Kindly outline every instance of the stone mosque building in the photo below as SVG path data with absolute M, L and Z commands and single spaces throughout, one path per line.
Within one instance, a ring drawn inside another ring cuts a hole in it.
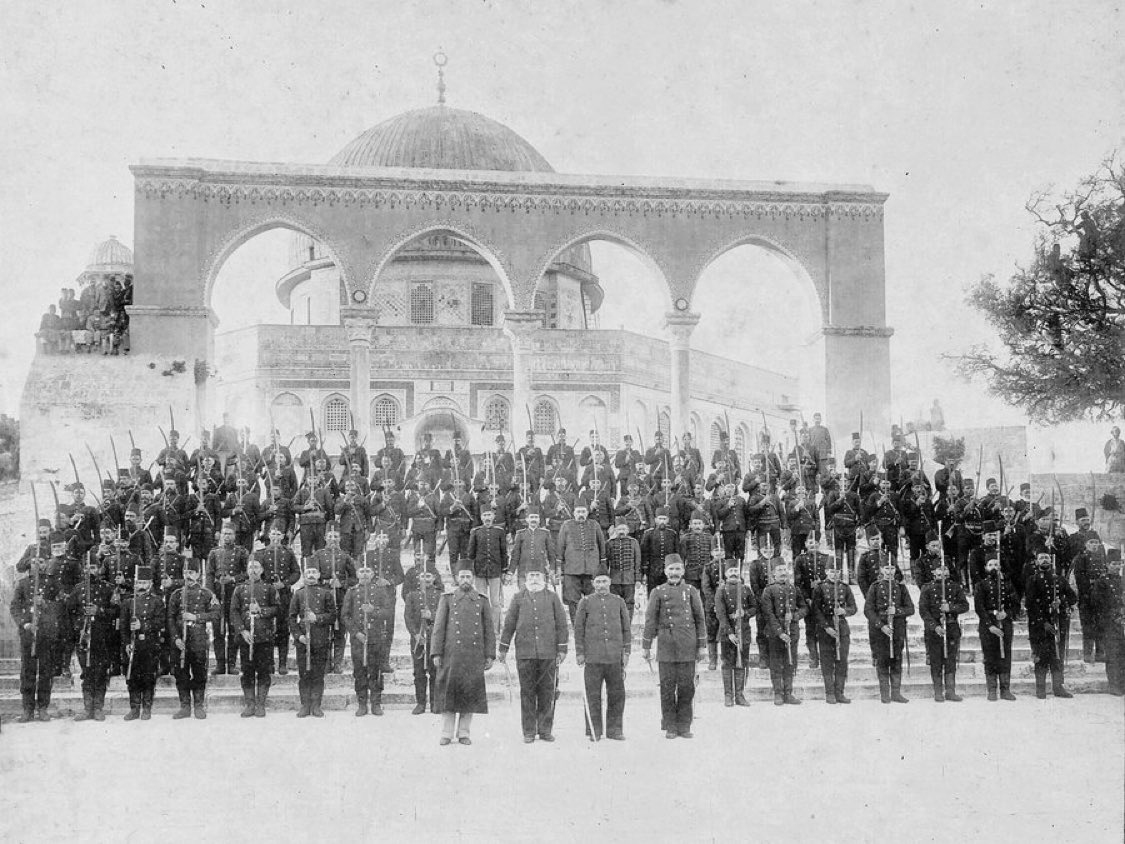
M 286 440 L 308 429 L 310 408 L 332 446 L 354 423 L 368 443 L 381 443 L 383 425 L 395 428 L 408 453 L 429 432 L 440 449 L 448 446 L 455 426 L 475 452 L 490 448 L 498 432 L 521 443 L 530 424 L 544 448 L 561 425 L 584 443 L 595 426 L 606 443 L 617 447 L 626 432 L 648 444 L 657 427 L 670 436 L 669 342 L 625 330 L 599 329 L 598 313 L 611 280 L 598 277 L 586 242 L 565 249 L 556 256 L 538 283 L 533 306 L 544 314 L 533 367 L 530 401 L 523 406 L 514 403 L 511 346 L 501 326 L 506 295 L 489 261 L 457 235 L 441 231 L 426 234 L 400 249 L 380 275 L 371 296 L 361 303 L 372 319 L 370 402 L 364 413 L 352 406 L 348 368 L 348 331 L 340 315 L 350 304 L 337 265 L 324 246 L 308 234 L 294 233 L 289 248 L 289 269 L 275 284 L 276 295 L 289 312 L 289 324 L 253 326 L 216 334 L 217 402 L 221 410 L 263 432 L 271 418 Z M 463 171 L 554 172 L 543 156 L 514 131 L 482 115 L 440 104 L 395 116 L 362 133 L 330 160 L 330 165 L 352 168 L 421 168 Z M 704 450 L 718 445 L 718 432 L 731 420 L 734 447 L 746 456 L 763 412 L 779 424 L 790 415 L 799 388 L 795 377 L 694 351 L 689 431 Z

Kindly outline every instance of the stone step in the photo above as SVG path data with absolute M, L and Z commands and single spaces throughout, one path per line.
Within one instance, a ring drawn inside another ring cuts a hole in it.
M 208 687 L 207 706 L 212 713 L 232 713 L 242 709 L 243 699 L 240 690 Z M 382 697 L 383 705 L 398 716 L 414 706 L 415 700 L 412 685 L 395 685 L 386 687 Z M 709 682 L 702 678 L 696 695 L 697 717 L 708 718 L 711 707 L 721 706 L 723 686 L 717 681 Z M 327 684 L 323 701 L 324 709 L 337 712 L 354 708 L 356 697 L 350 685 Z M 299 707 L 299 698 L 294 684 L 274 685 L 269 694 L 269 711 L 290 713 Z M 489 683 L 487 696 L 494 713 L 509 707 L 517 714 L 519 689 Z M 909 699 L 923 703 L 931 702 L 931 686 L 929 678 L 916 673 L 903 676 L 903 693 Z M 52 696 L 50 711 L 54 717 L 69 717 L 82 708 L 81 692 L 61 691 Z M 1109 687 L 1104 677 L 1067 675 L 1067 688 L 1074 693 L 1105 693 Z M 796 696 L 810 703 L 823 703 L 823 686 L 820 681 L 798 677 L 793 684 Z M 760 676 L 751 676 L 746 687 L 746 697 L 758 704 L 772 701 L 772 691 L 763 671 Z M 657 697 L 659 692 L 655 679 L 637 678 L 631 674 L 627 685 L 629 699 Z M 166 717 L 179 708 L 174 689 L 160 686 L 154 700 L 155 717 Z M 872 680 L 849 681 L 846 692 L 854 700 L 870 700 L 879 698 L 878 683 Z M 105 708 L 108 716 L 117 718 L 129 711 L 127 693 L 114 687 L 107 695 Z M 984 698 L 986 691 L 984 680 L 963 678 L 959 675 L 958 692 L 968 698 Z M 21 711 L 19 695 L 2 695 L 0 699 L 0 716 L 7 722 Z M 572 683 L 561 687 L 560 703 L 580 710 L 582 693 L 578 685 Z M 1012 676 L 1012 692 L 1019 697 L 1034 696 L 1034 679 Z

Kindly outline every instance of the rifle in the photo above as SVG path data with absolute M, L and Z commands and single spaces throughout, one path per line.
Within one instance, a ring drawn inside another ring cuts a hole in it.
M 180 666 L 182 671 L 186 666 L 186 655 L 188 644 L 188 622 L 186 618 L 188 593 L 187 595 L 187 579 L 185 572 L 184 585 L 180 590 L 181 600 L 181 615 L 183 619 L 182 639 L 184 644 L 181 654 Z M 219 611 L 222 613 L 222 604 Z
M 1000 566 L 997 569 L 997 601 L 998 607 L 1003 607 L 1003 602 L 1002 572 Z M 1005 659 L 1005 650 L 1003 629 L 1001 625 L 1000 648 L 1000 655 L 1002 660 Z
M 363 630 L 365 637 L 369 635 L 369 620 L 367 611 L 363 608 Z M 369 649 L 369 642 L 364 641 L 363 664 L 365 671 L 368 667 L 369 661 L 368 655 Z M 364 584 L 363 589 L 363 594 L 361 600 L 365 606 L 368 602 L 368 598 L 367 591 L 370 584 Z
M 309 608 L 309 587 L 307 583 L 303 591 L 305 600 L 304 626 L 306 641 L 306 653 L 305 662 L 306 672 L 311 672 L 311 623 L 308 618 Z
M 131 673 L 134 662 L 137 638 L 136 637 L 136 631 L 132 629 L 132 622 L 137 618 L 137 581 L 139 578 L 139 566 L 136 566 L 134 574 L 134 587 L 132 612 L 130 618 L 130 632 L 131 640 L 128 665 L 126 675 L 127 682 L 131 679 Z
M 947 624 L 947 616 L 943 610 L 940 614 L 940 618 L 942 629 L 943 661 L 948 659 Z M 941 603 L 946 603 L 947 599 L 947 591 L 946 582 L 947 578 L 943 577 L 941 580 Z
M 83 609 L 84 616 L 83 625 L 79 642 L 80 649 L 84 648 L 83 652 L 85 656 L 83 663 L 83 669 L 89 668 L 89 663 L 92 629 L 92 625 L 91 618 L 85 614 L 85 607 L 91 603 L 91 583 L 89 569 L 90 555 L 94 553 L 92 548 L 87 551 L 87 566 L 84 575 L 84 589 L 85 599 Z
M 30 483 L 33 500 L 35 522 L 34 533 L 36 541 L 36 556 L 34 560 L 33 576 L 32 613 L 31 631 L 32 635 L 31 652 L 32 658 L 37 658 L 37 641 L 39 625 L 39 615 L 37 602 L 40 586 L 39 560 L 40 548 L 38 534 L 39 512 L 34 482 Z M 38 683 L 39 666 L 36 662 L 36 683 Z
M 1052 553 L 1052 566 L 1055 570 L 1056 578 L 1054 600 L 1060 600 L 1060 606 L 1057 612 L 1057 627 L 1059 639 L 1059 647 L 1061 651 L 1061 660 L 1064 666 L 1067 660 L 1069 647 L 1069 633 L 1070 619 L 1068 614 L 1068 624 L 1065 633 L 1061 626 L 1061 599 L 1058 588 L 1058 581 L 1064 574 L 1057 569 L 1055 555 Z M 1059 507 L 1059 520 L 1060 530 L 1063 530 L 1062 525 L 1065 512 L 1065 499 L 1056 474 L 1051 475 L 1060 500 Z M 1055 534 L 1054 526 L 1052 521 L 1051 533 L 1053 538 Z M 1053 492 L 1052 494 L 1052 511 L 1053 509 Z
M 248 658 L 252 666 L 254 655 L 255 623 L 256 617 L 251 608 L 250 615 L 250 632 L 251 636 L 248 645 Z M 251 603 L 255 602 L 253 590 L 253 582 L 248 580 L 247 588 L 248 596 Z

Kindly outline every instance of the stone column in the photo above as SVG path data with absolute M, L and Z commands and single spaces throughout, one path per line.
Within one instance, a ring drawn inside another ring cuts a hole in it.
M 503 330 L 511 341 L 513 357 L 513 386 L 511 412 L 513 420 L 521 418 L 531 409 L 532 393 L 532 354 L 534 350 L 534 340 L 543 323 L 544 312 L 539 310 L 520 311 L 512 310 L 504 310 Z
M 359 433 L 360 440 L 366 439 L 370 429 L 370 393 L 371 371 L 370 355 L 372 327 L 370 321 L 359 319 L 349 319 L 344 322 L 348 332 L 350 359 L 350 403 L 354 426 Z
M 667 441 L 679 437 L 689 428 L 691 403 L 690 398 L 690 337 L 700 318 L 700 314 L 687 311 L 673 311 L 665 315 L 665 327 L 668 333 L 670 357 L 670 400 L 671 436 Z
M 890 339 L 894 329 L 883 326 L 849 326 L 827 325 L 822 328 L 825 339 L 825 425 L 830 428 L 839 458 L 846 447 L 850 433 L 857 430 L 862 411 L 865 431 L 875 432 L 876 441 L 889 441 L 891 417 Z

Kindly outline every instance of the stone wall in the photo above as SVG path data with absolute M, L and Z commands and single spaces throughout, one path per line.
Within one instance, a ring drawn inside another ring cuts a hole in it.
M 1061 517 L 1067 527 L 1073 530 L 1075 508 L 1084 508 L 1093 516 L 1094 526 L 1106 543 L 1115 547 L 1125 547 L 1125 483 L 1125 474 L 1076 474 L 1035 474 L 1031 477 L 1033 501 L 1041 501 L 1043 506 L 1049 506 L 1054 501 L 1056 508 L 1061 508 Z M 1119 503 L 1117 511 L 1106 511 L 1101 504 L 1101 499 L 1107 493 L 1113 494 Z
M 72 483 L 74 477 L 67 454 L 73 455 L 85 486 L 94 487 L 95 471 L 87 446 L 92 450 L 103 473 L 109 473 L 113 464 L 111 435 L 115 442 L 120 465 L 128 466 L 130 430 L 147 466 L 164 445 L 158 427 L 169 430 L 169 406 L 173 409 L 177 426 L 189 452 L 199 441 L 198 397 L 194 379 L 194 361 L 153 360 L 140 357 L 109 357 L 98 355 L 37 355 L 32 363 L 21 399 L 21 481 Z

